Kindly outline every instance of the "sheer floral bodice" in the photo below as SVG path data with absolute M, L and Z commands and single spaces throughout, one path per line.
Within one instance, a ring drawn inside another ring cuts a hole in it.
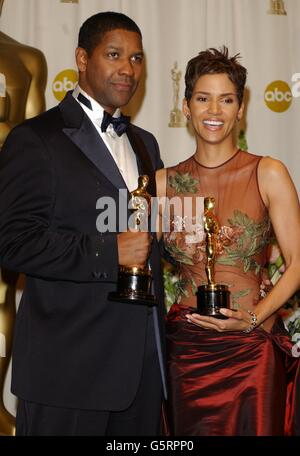
M 173 167 L 167 169 L 167 198 L 179 197 L 184 207 L 187 201 L 186 197 L 205 197 L 210 196 L 215 198 L 215 211 L 220 227 L 217 239 L 217 247 L 215 269 L 215 282 L 229 285 L 231 296 L 231 307 L 236 309 L 240 307 L 250 309 L 260 300 L 260 290 L 262 270 L 266 260 L 266 251 L 270 236 L 270 222 L 268 214 L 260 195 L 257 178 L 257 168 L 261 157 L 239 150 L 233 157 L 218 167 L 211 168 L 200 165 L 193 156 L 187 160 Z M 175 284 L 178 303 L 189 306 L 196 306 L 195 292 L 199 285 L 207 282 L 205 270 L 205 247 L 202 217 L 195 217 L 193 208 L 191 220 L 179 216 L 171 210 L 171 231 L 164 233 L 165 248 L 177 263 L 179 280 Z M 191 222 L 193 226 L 191 231 Z

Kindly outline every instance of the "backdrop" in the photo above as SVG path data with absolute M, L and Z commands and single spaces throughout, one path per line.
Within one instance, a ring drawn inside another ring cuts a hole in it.
M 194 139 L 180 115 L 180 111 L 184 88 L 183 77 L 187 61 L 201 50 L 211 47 L 228 46 L 231 54 L 241 53 L 242 63 L 249 69 L 246 118 L 240 125 L 246 136 L 242 136 L 242 144 L 247 144 L 250 151 L 263 155 L 270 155 L 280 159 L 287 165 L 299 192 L 300 188 L 300 168 L 298 164 L 300 129 L 298 125 L 300 109 L 300 0 L 294 0 L 72 0 L 5 0 L 0 21 L 1 31 L 24 43 L 41 49 L 46 56 L 48 67 L 48 80 L 46 93 L 47 107 L 52 107 L 62 99 L 65 91 L 72 88 L 77 78 L 74 54 L 79 26 L 89 16 L 100 11 L 111 10 L 125 13 L 136 21 L 142 30 L 146 59 L 146 72 L 144 81 L 127 111 L 133 114 L 135 123 L 153 132 L 158 139 L 165 164 L 171 165 L 183 160 L 195 151 Z M 8 407 L 12 409 L 12 404 L 7 396 Z
M 248 69 L 248 107 L 246 115 L 246 134 L 249 150 L 261 155 L 270 155 L 282 159 L 288 167 L 300 191 L 300 168 L 298 164 L 300 133 L 298 126 L 300 107 L 300 73 L 300 31 L 300 0 L 294 0 L 162 0 L 79 0 L 75 1 L 49 0 L 5 0 L 0 21 L 1 30 L 21 42 L 37 47 L 44 52 L 48 64 L 47 107 L 52 107 L 61 99 L 66 89 L 71 89 L 76 77 L 74 54 L 79 26 L 88 16 L 100 11 L 112 10 L 126 13 L 138 23 L 142 30 L 146 55 L 146 78 L 138 93 L 132 110 L 137 124 L 153 132 L 158 139 L 166 166 L 186 158 L 194 152 L 194 139 L 185 127 L 169 127 L 170 113 L 174 107 L 174 90 L 178 86 L 180 108 L 184 88 L 183 77 L 187 61 L 201 50 L 209 47 L 228 46 L 232 54 L 240 52 L 243 58 L 242 62 Z M 177 61 L 177 71 L 173 78 L 171 72 Z M 291 81 L 294 74 L 299 83 Z M 292 88 L 298 97 L 292 97 Z

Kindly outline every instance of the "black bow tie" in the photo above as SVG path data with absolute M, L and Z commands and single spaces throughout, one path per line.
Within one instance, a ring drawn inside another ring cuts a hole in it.
M 121 136 L 127 129 L 130 122 L 130 118 L 131 117 L 122 115 L 118 117 L 114 117 L 105 111 L 103 113 L 103 117 L 101 125 L 101 131 L 104 132 L 106 131 L 109 124 L 112 124 L 113 127 L 118 136 Z M 92 105 L 89 99 L 88 99 L 81 93 L 79 93 L 77 97 L 79 101 L 92 111 Z
M 121 114 L 119 117 L 115 117 L 111 116 L 108 112 L 104 111 L 103 113 L 103 117 L 101 125 L 101 131 L 104 132 L 106 131 L 109 124 L 112 124 L 114 131 L 118 134 L 116 135 L 121 136 L 127 129 L 130 122 L 130 118 L 129 116 L 125 116 Z

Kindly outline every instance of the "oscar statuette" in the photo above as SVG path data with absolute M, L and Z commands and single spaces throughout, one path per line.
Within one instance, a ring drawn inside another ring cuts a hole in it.
M 176 61 L 171 71 L 171 73 L 173 84 L 173 108 L 170 113 L 170 121 L 168 125 L 170 127 L 176 128 L 181 127 L 185 127 L 186 125 L 186 121 L 182 111 L 178 108 L 179 100 L 180 80 L 182 75 L 181 71 L 178 70 L 178 66 Z
M 270 0 L 270 9 L 268 10 L 268 14 L 279 15 L 287 15 L 285 8 L 284 1 L 282 0 Z
M 209 316 L 221 319 L 228 319 L 220 313 L 220 308 L 230 308 L 230 293 L 227 285 L 214 283 L 214 269 L 216 253 L 216 243 L 219 230 L 219 225 L 217 220 L 213 211 L 215 203 L 214 197 L 206 197 L 204 200 L 204 231 L 206 234 L 206 255 L 207 257 L 205 269 L 208 283 L 199 286 L 196 294 L 197 298 L 197 312 L 202 315 Z
M 129 266 L 119 265 L 118 273 L 117 292 L 109 292 L 108 300 L 135 304 L 153 306 L 157 306 L 156 298 L 151 292 L 152 276 L 150 268 L 147 262 L 144 266 Z M 131 197 L 129 204 L 130 210 L 134 213 L 132 214 L 133 222 L 133 229 L 136 231 L 141 231 L 150 214 L 151 195 L 146 190 L 150 178 L 146 175 L 143 175 L 138 177 L 138 188 L 134 190 L 130 193 Z

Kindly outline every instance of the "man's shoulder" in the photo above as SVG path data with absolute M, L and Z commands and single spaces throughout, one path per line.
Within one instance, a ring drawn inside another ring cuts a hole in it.
M 5 150 L 6 146 L 23 143 L 26 140 L 35 141 L 39 141 L 41 140 L 46 141 L 58 131 L 61 130 L 63 124 L 62 121 L 60 112 L 57 106 L 42 113 L 37 116 L 27 119 L 21 123 L 17 125 L 12 129 L 7 137 L 2 150 Z
M 131 123 L 132 124 L 130 124 L 133 131 L 138 134 L 145 137 L 152 138 L 156 140 L 154 134 L 149 131 L 142 128 L 136 125 Z
M 144 129 L 133 124 L 131 124 L 131 132 L 136 136 L 135 141 L 138 145 L 139 142 L 141 146 L 146 149 L 153 163 L 154 169 L 158 169 L 163 167 L 163 163 L 160 156 L 160 152 L 158 143 L 154 135 L 150 132 Z M 132 139 L 129 137 L 130 141 Z
M 131 124 L 131 129 L 134 134 L 140 137 L 149 151 L 155 151 L 155 154 L 159 149 L 158 143 L 153 133 L 138 126 L 133 124 Z
M 61 118 L 61 114 L 58 106 L 54 106 L 56 107 L 51 108 L 36 116 L 32 118 L 28 119 L 23 122 L 23 125 L 27 125 L 32 127 L 36 127 L 40 126 L 44 124 L 48 125 L 50 128 L 51 124 L 51 123 L 48 122 L 52 122 L 56 119 L 60 119 Z
M 18 125 L 13 129 L 15 133 L 27 130 L 32 130 L 40 136 L 44 133 L 48 133 L 52 132 L 61 126 L 62 120 L 59 108 L 56 106 L 34 117 L 27 119 Z
M 30 127 L 33 129 L 41 129 L 41 132 L 52 132 L 52 131 L 62 127 L 65 123 L 65 115 L 67 119 L 70 115 L 73 116 L 75 111 L 77 113 L 76 108 L 80 113 L 81 109 L 78 104 L 75 100 L 72 95 L 72 91 L 69 91 L 59 104 L 51 108 L 36 116 L 26 120 L 21 124 L 20 123 L 19 127 Z

